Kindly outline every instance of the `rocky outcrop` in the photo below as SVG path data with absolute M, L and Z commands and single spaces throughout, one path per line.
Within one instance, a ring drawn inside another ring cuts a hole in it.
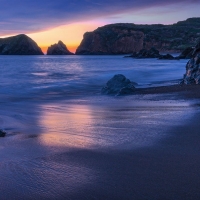
M 171 54 L 161 55 L 158 50 L 153 47 L 149 50 L 143 49 L 138 52 L 134 52 L 133 54 L 129 56 L 125 56 L 125 58 L 129 58 L 130 57 L 139 59 L 152 58 L 157 58 L 163 60 L 173 60 L 177 59 L 176 60 L 180 58 L 176 57 L 173 57 Z
M 0 137 L 5 137 L 6 133 L 6 132 L 0 129 Z
M 163 60 L 174 60 L 177 59 L 175 60 L 179 59 L 175 57 L 170 54 L 165 54 L 167 55 L 160 55 L 158 59 Z
M 159 58 L 160 56 L 159 51 L 156 49 L 152 47 L 150 50 L 143 49 L 136 53 L 133 53 L 130 57 L 136 58 L 140 59 L 138 58 Z
M 74 55 L 73 53 L 68 50 L 65 44 L 61 41 L 60 40 L 57 44 L 51 45 L 49 48 L 48 46 L 47 55 Z
M 192 58 L 192 56 L 194 49 L 193 47 L 187 47 L 187 48 L 183 50 L 179 56 L 176 58 L 183 59 L 188 59 Z
M 0 55 L 43 55 L 43 53 L 36 43 L 36 42 L 32 40 L 32 39 L 27 36 L 23 34 L 21 34 L 19 35 L 6 38 L 0 38 Z
M 122 23 L 107 25 L 99 28 L 92 32 L 85 33 L 82 41 L 75 54 L 85 54 L 89 55 L 100 54 L 127 54 L 140 51 L 142 49 L 146 49 L 148 50 L 154 47 L 160 51 L 167 52 L 179 52 L 183 51 L 187 47 L 194 47 L 197 41 L 200 36 L 200 18 L 189 18 L 189 19 L 170 25 L 155 24 L 153 25 L 139 25 L 128 23 Z
M 124 26 L 118 26 L 113 25 L 115 26 L 106 26 L 102 28 L 99 28 L 93 32 L 88 32 L 84 34 L 84 37 L 81 43 L 76 52 L 76 54 L 81 55 L 104 55 L 127 54 L 131 53 L 134 51 L 138 51 L 142 48 L 144 35 L 141 31 L 136 31 L 127 29 L 126 25 Z
M 102 88 L 101 92 L 102 94 L 119 95 L 123 95 L 130 94 L 134 92 L 135 86 L 133 86 L 138 84 L 133 82 L 132 82 L 123 75 L 121 74 L 117 74 L 107 82 L 106 86 Z
M 186 66 L 186 74 L 184 74 L 184 78 L 183 79 L 182 84 L 200 84 L 200 40 L 193 51 L 192 56 L 192 57 L 188 62 Z

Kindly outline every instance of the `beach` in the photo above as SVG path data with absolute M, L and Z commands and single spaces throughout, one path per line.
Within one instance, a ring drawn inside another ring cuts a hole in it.
M 0 200 L 200 200 L 200 59 L 200 18 L 199 13 L 200 1 L 166 1 L 98 0 L 94 1 L 86 0 L 69 1 L 65 0 L 21 1 L 12 1 L 1 0 L 0 24 L 1 30 L 0 35 Z
M 0 139 L 0 186 L 1 190 L 0 199 L 119 199 L 200 199 L 199 184 L 199 170 L 200 165 L 199 154 L 199 120 L 200 116 L 199 101 L 199 93 L 200 87 L 196 85 L 179 85 L 184 69 L 186 61 L 161 61 L 153 59 L 137 60 L 127 60 L 119 56 L 59 57 L 5 57 L 1 56 L 1 62 L 4 67 L 0 68 L 2 76 L 0 81 L 1 85 L 0 90 L 1 95 L 0 104 L 0 128 L 4 129 L 7 133 L 6 137 Z M 101 89 L 112 76 L 117 73 L 122 73 L 132 80 L 138 82 L 134 94 L 126 96 L 101 95 Z
M 200 195 L 199 188 L 199 169 L 200 165 L 199 152 L 199 125 L 200 113 L 198 95 L 199 86 L 185 86 L 176 85 L 169 86 L 138 89 L 134 95 L 118 97 L 99 96 L 94 98 L 84 98 L 80 100 L 62 100 L 49 103 L 45 99 L 39 107 L 43 114 L 38 118 L 37 109 L 30 109 L 30 104 L 33 108 L 34 104 L 31 99 L 22 113 L 15 108 L 22 102 L 16 101 L 14 107 L 10 109 L 13 122 L 7 130 L 10 134 L 5 138 L 1 139 L 1 179 L 0 184 L 1 190 L 0 199 L 7 199 L 134 199 L 199 199 Z M 19 118 L 27 125 L 18 127 Z M 8 113 L 9 108 L 4 106 L 2 112 Z M 6 117 L 1 116 L 1 122 L 6 123 Z

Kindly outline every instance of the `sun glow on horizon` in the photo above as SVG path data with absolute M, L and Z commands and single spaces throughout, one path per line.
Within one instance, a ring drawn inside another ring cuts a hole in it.
M 35 41 L 45 54 L 47 52 L 47 48 L 53 44 L 57 43 L 60 40 L 65 44 L 70 51 L 74 53 L 79 45 L 83 38 L 83 35 L 85 32 L 92 31 L 99 27 L 100 26 L 104 25 L 103 23 L 94 21 L 87 21 L 89 22 L 84 22 L 71 24 L 57 27 L 49 30 L 35 33 L 27 34 L 27 35 Z
M 92 136 L 91 128 L 93 124 L 92 114 L 92 110 L 89 106 L 83 105 L 71 105 L 69 104 L 67 108 L 64 104 L 46 104 L 41 107 L 42 113 L 40 122 L 40 126 L 43 127 L 43 133 L 40 137 L 40 141 L 43 145 L 48 146 L 63 147 L 84 148 L 82 147 L 88 148 L 92 147 L 96 142 Z
M 181 2 L 170 4 L 167 6 L 163 6 L 166 4 L 160 4 L 153 6 L 147 6 L 143 8 L 137 9 L 130 8 L 125 11 L 121 11 L 114 13 L 93 17 L 91 21 L 91 15 L 88 21 L 84 21 L 85 17 L 79 21 L 81 19 L 72 19 L 77 21 L 75 22 L 70 21 L 70 24 L 58 26 L 54 28 L 50 28 L 47 30 L 38 30 L 38 32 L 32 32 L 25 28 L 24 31 L 25 33 L 29 32 L 27 35 L 35 41 L 45 54 L 46 54 L 48 47 L 56 43 L 60 40 L 65 44 L 70 51 L 74 53 L 82 40 L 84 32 L 89 32 L 107 24 L 122 23 L 147 24 L 159 24 L 157 23 L 166 24 L 173 24 L 191 17 L 199 17 L 199 7 L 197 6 L 194 7 L 194 4 L 185 4 Z M 8 34 L 0 37 L 7 37 L 23 33 L 23 28 L 21 33 L 18 28 L 17 31 L 11 32 L 8 31 Z M 177 10 L 181 10 L 181 12 L 177 14 Z M 65 23 L 62 19 L 60 23 Z

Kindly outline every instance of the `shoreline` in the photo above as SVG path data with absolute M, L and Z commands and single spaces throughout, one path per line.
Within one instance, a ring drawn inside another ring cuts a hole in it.
M 18 103 L 12 107 L 8 106 L 12 113 L 1 118 L 5 124 L 9 134 L 3 139 L 0 147 L 4 150 L 0 152 L 2 169 L 0 172 L 2 189 L 0 199 L 12 199 L 16 197 L 23 199 L 73 199 L 175 199 L 200 199 L 199 184 L 200 152 L 199 143 L 200 139 L 199 132 L 199 126 L 200 112 L 199 107 L 192 107 L 179 100 L 189 101 L 200 97 L 200 85 L 177 85 L 153 87 L 149 88 L 138 88 L 133 95 L 116 97 L 110 96 L 93 98 L 88 101 L 88 97 L 80 101 L 73 99 L 60 102 L 58 96 L 56 97 L 57 103 L 45 99 L 42 106 L 35 106 L 31 104 Z M 67 97 L 62 93 L 62 99 Z M 22 105 L 24 109 L 19 109 Z M 6 114 L 8 110 L 4 108 Z
M 159 86 L 144 88 L 136 88 L 134 93 L 132 94 L 135 95 L 148 95 L 153 94 L 151 95 L 168 94 L 175 94 L 177 98 L 188 100 L 193 99 L 199 99 L 200 97 L 200 85 L 191 85 L 173 84 L 175 85 L 163 86 Z

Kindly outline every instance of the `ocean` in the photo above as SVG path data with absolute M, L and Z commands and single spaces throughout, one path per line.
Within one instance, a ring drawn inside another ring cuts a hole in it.
M 114 199 L 126 197 L 131 199 L 134 189 L 130 186 L 134 175 L 129 173 L 130 168 L 119 164 L 120 173 L 117 169 L 117 163 L 122 159 L 132 159 L 129 154 L 125 155 L 117 152 L 136 151 L 158 145 L 161 140 L 170 136 L 170 130 L 180 125 L 193 115 L 194 110 L 187 101 L 178 101 L 172 98 L 166 100 L 159 96 L 157 101 L 152 99 L 151 95 L 142 96 L 136 95 L 118 97 L 101 95 L 101 89 L 106 83 L 111 78 L 116 74 L 123 74 L 132 81 L 137 82 L 139 87 L 146 87 L 175 84 L 179 82 L 183 76 L 187 60 L 168 60 L 123 58 L 123 56 L 0 56 L 0 129 L 4 129 L 7 133 L 6 138 L 0 138 L 0 199 L 107 199 Z M 121 184 L 130 184 L 122 191 L 120 190 Z M 137 194 L 140 199 L 144 199 L 149 196 L 141 196 Z M 119 160 L 116 155 L 120 156 Z
M 0 72 L 1 76 L 0 81 L 0 91 L 1 95 L 6 95 L 12 97 L 35 97 L 46 94 L 49 92 L 66 92 L 67 95 L 71 96 L 76 95 L 74 96 L 81 95 L 86 96 L 99 94 L 101 89 L 106 83 L 111 78 L 116 74 L 123 74 L 132 81 L 137 82 L 140 87 L 146 87 L 157 84 L 171 84 L 180 80 L 185 72 L 185 65 L 188 60 L 168 60 L 146 59 L 141 59 L 123 58 L 123 56 L 0 56 Z

